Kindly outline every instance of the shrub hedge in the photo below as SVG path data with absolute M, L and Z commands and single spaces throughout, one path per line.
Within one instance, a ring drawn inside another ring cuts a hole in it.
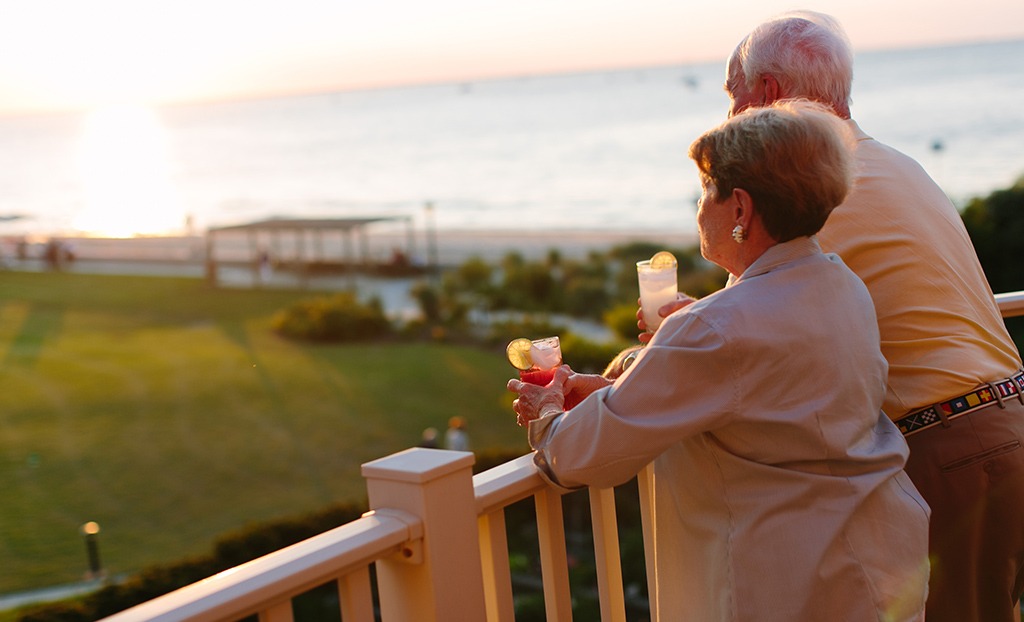
M 289 338 L 320 342 L 364 341 L 379 338 L 390 333 L 392 328 L 378 299 L 373 299 L 364 305 L 350 291 L 327 296 L 317 297 L 300 301 L 275 315 L 271 323 L 275 332 Z

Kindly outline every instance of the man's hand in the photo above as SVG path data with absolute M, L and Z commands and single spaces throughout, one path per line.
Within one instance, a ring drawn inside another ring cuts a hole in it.
M 578 404 L 593 392 L 611 385 L 614 382 L 598 374 L 580 374 L 575 372 L 567 377 L 563 385 L 563 390 L 565 397 L 564 407 L 568 410 Z

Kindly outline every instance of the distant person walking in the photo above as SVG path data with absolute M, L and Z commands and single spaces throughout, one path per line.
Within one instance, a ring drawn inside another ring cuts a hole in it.
M 270 254 L 266 249 L 261 249 L 258 255 L 258 267 L 260 284 L 263 285 L 269 283 L 272 273 L 272 266 Z
M 448 428 L 445 435 L 445 448 L 450 450 L 461 451 L 470 451 L 470 446 L 468 434 L 466 431 L 466 423 L 463 417 L 454 416 L 449 419 Z
M 61 240 L 55 238 L 51 238 L 46 245 L 44 252 L 44 258 L 51 270 L 58 271 L 68 264 L 74 259 L 74 255 L 69 246 Z
M 424 429 L 421 436 L 421 440 L 417 447 L 435 449 L 439 447 L 438 438 L 438 430 L 433 427 L 429 427 Z

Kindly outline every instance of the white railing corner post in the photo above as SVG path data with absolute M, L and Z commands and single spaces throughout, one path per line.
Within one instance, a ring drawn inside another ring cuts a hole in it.
M 409 622 L 482 621 L 486 618 L 483 579 L 472 473 L 473 453 L 413 448 L 362 465 L 362 473 L 366 481 L 370 510 L 397 509 L 419 517 L 423 525 L 423 543 L 405 557 L 398 554 L 376 562 L 379 595 L 382 619 L 388 622 Z

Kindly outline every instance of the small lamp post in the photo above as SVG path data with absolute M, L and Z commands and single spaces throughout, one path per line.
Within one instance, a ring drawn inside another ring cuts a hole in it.
M 81 526 L 80 530 L 85 540 L 88 562 L 88 569 L 87 578 L 92 579 L 101 578 L 102 572 L 96 535 L 100 532 L 100 528 L 99 524 L 93 521 L 89 521 Z

